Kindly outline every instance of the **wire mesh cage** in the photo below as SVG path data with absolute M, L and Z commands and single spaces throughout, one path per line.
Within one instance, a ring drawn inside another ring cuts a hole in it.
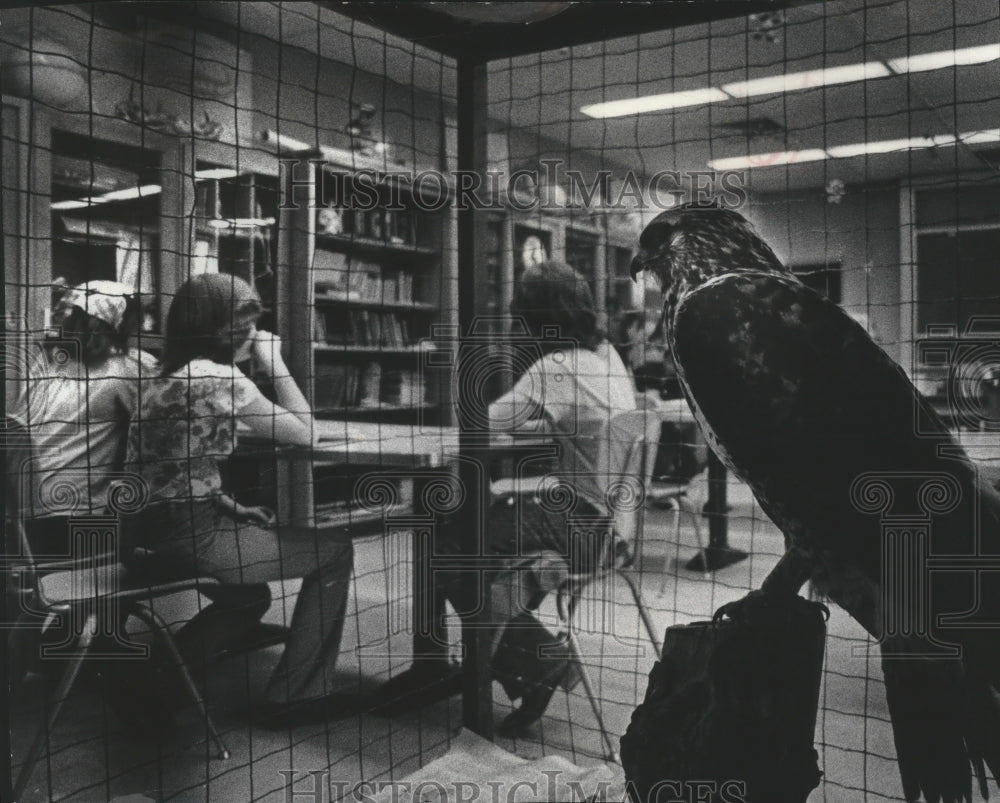
M 785 552 L 785 539 L 744 482 L 715 458 L 687 403 L 663 318 L 664 291 L 650 269 L 632 276 L 644 226 L 684 203 L 712 204 L 744 215 L 792 275 L 853 317 L 907 376 L 989 483 L 1000 455 L 999 271 L 1000 17 L 996 4 L 845 0 L 835 3 L 105 3 L 5 8 L 0 31 L 6 460 L 5 539 L 8 789 L 20 800 L 376 798 L 404 779 L 449 780 L 447 764 L 412 774 L 457 752 L 486 772 L 476 794 L 509 794 L 528 771 L 458 734 L 474 731 L 563 780 L 604 799 L 627 798 L 621 767 L 608 762 L 642 697 L 666 627 L 700 621 L 759 586 Z M 828 629 L 815 739 L 823 778 L 809 800 L 904 800 L 876 640 L 836 605 Z M 545 696 L 539 716 L 517 728 L 519 703 L 491 680 L 491 654 L 502 638 L 486 617 L 499 568 L 551 636 L 550 652 L 575 664 Z M 543 525 L 603 532 L 593 517 L 563 515 L 567 474 L 574 505 L 584 496 L 600 464 L 597 509 L 633 534 L 627 546 L 580 565 L 513 564 L 493 538 L 504 531 L 527 539 Z M 411 704 L 388 709 L 386 686 L 423 657 L 437 662 Z M 113 510 L 114 555 L 80 554 L 69 535 Z M 621 407 L 644 413 L 643 454 L 623 451 L 609 419 Z M 497 419 L 546 429 L 528 442 L 490 439 Z M 521 418 L 494 405 L 518 389 L 540 409 Z M 140 478 L 135 500 L 113 507 L 124 476 Z M 75 578 L 77 598 L 53 597 L 56 577 Z M 614 459 L 640 484 L 610 486 Z M 530 393 L 545 365 L 550 407 Z M 465 578 L 445 608 L 440 577 Z M 607 354 L 621 374 L 592 368 L 593 354 Z M 82 623 L 113 598 L 93 635 Z M 571 401 L 552 402 L 564 381 Z

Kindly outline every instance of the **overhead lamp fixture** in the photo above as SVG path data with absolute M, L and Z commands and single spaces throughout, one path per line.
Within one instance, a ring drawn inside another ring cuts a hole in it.
M 159 194 L 163 191 L 161 185 L 151 184 L 127 188 L 104 193 L 101 197 L 106 202 L 138 199 Z
M 831 85 L 855 82 L 877 78 L 885 77 L 891 74 L 889 68 L 879 61 L 861 63 L 785 74 L 725 84 L 722 88 L 728 95 L 738 98 L 767 94 L 786 93 Z
M 958 135 L 946 134 L 841 145 L 820 149 L 751 155 L 710 160 L 707 166 L 718 171 L 787 165 L 830 158 L 847 158 L 948 146 L 996 143 L 1000 141 L 1000 129 L 988 129 L 963 133 Z
M 1000 43 L 952 50 L 939 51 L 890 59 L 887 63 L 893 71 L 900 74 L 927 71 L 963 65 L 968 65 L 984 63 L 1000 59 Z
M 788 93 L 825 86 L 857 82 L 902 74 L 984 63 L 1000 59 L 1000 44 L 982 45 L 913 55 L 882 61 L 872 61 L 758 78 L 724 84 L 720 88 L 710 87 L 589 104 L 581 107 L 581 113 L 593 118 L 618 117 L 770 94 Z
M 708 162 L 709 167 L 717 171 L 730 171 L 744 169 L 752 167 L 766 167 L 802 163 L 827 159 L 827 152 L 821 149 L 806 149 L 806 150 L 779 152 L 718 159 Z
M 50 204 L 50 209 L 60 211 L 79 209 L 109 202 L 131 200 L 153 196 L 162 193 L 162 185 L 150 184 L 110 191 L 101 195 L 86 198 L 61 201 Z
M 831 158 L 848 158 L 867 155 L 874 155 L 954 144 L 955 139 L 954 135 L 943 135 L 939 137 L 919 137 L 877 141 L 829 147 L 827 152 Z
M 251 228 L 264 227 L 274 225 L 277 220 L 273 217 L 268 217 L 264 218 L 215 218 L 207 221 L 207 226 L 218 229 Z
M 586 105 L 580 108 L 582 113 L 593 118 L 606 118 L 626 116 L 681 107 L 699 105 L 726 100 L 730 97 L 718 88 L 705 88 L 639 97 Z
M 60 211 L 72 210 L 86 208 L 92 205 L 103 202 L 105 199 L 98 197 L 75 200 L 69 200 L 54 202 L 50 204 L 50 209 Z
M 240 175 L 238 171 L 228 168 L 210 168 L 196 171 L 194 175 L 195 180 L 225 180 L 238 177 Z

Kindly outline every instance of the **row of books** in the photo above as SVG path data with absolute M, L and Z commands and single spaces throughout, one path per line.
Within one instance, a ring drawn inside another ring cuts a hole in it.
M 314 258 L 313 273 L 314 289 L 316 297 L 343 300 L 359 300 L 383 303 L 412 303 L 414 299 L 414 274 L 408 270 L 385 270 L 378 264 L 337 252 L 317 249 Z
M 323 409 L 364 407 L 377 409 L 381 406 L 418 406 L 430 403 L 425 378 L 419 371 L 411 369 L 386 369 L 378 362 L 363 364 L 328 362 L 324 361 L 316 363 L 314 381 L 314 390 L 316 406 Z
M 381 312 L 370 310 L 316 309 L 314 319 L 314 337 L 316 342 L 337 345 L 374 346 L 392 348 L 403 348 L 416 345 L 411 336 L 409 323 L 405 316 L 390 312 Z
M 418 245 L 418 219 L 417 214 L 408 210 L 370 209 L 356 209 L 340 207 L 327 207 L 317 212 L 317 231 L 321 234 L 336 236 L 348 236 L 368 238 L 393 244 L 410 245 Z

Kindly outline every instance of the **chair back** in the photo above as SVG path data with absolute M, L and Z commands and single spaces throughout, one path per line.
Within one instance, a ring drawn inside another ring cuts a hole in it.
M 24 472 L 30 470 L 33 452 L 29 431 L 16 419 L 7 416 L 2 431 L 5 466 L 4 497 L 4 569 L 10 573 L 8 581 L 8 592 L 17 595 L 27 594 L 34 587 L 35 577 L 35 563 L 24 524 L 27 507 L 24 498 Z
M 609 483 L 608 490 L 608 502 L 619 536 L 630 543 L 635 541 L 641 533 L 645 496 L 651 479 L 660 427 L 660 418 L 656 410 L 640 409 L 616 414 L 609 422 L 607 434 Z

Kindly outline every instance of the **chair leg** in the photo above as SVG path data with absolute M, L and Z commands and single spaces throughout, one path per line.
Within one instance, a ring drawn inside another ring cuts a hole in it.
M 655 652 L 655 656 L 658 661 L 662 653 L 662 648 L 656 635 L 656 630 L 650 614 L 642 597 L 641 592 L 635 581 L 629 573 L 619 569 L 616 573 L 620 577 L 626 582 L 632 594 L 636 606 Z
M 673 497 L 676 504 L 675 513 L 675 519 L 674 542 L 679 555 L 681 515 L 682 511 L 680 497 Z M 667 578 L 669 563 L 669 557 L 665 554 L 663 571 L 661 575 L 660 586 L 658 595 L 662 597 L 666 591 Z
M 594 691 L 594 687 L 587 668 L 582 660 L 578 642 L 573 627 L 569 626 L 567 630 L 567 637 L 572 655 L 571 659 L 577 666 L 586 692 L 602 735 L 607 750 L 606 759 L 621 765 L 621 758 L 608 732 Z
M 85 620 L 83 630 L 76 643 L 76 648 L 55 691 L 55 698 L 49 712 L 46 723 L 39 729 L 31 746 L 13 789 L 13 801 L 19 801 L 24 793 L 46 740 L 53 729 L 58 716 L 65 701 L 74 684 L 82 663 L 89 651 L 97 631 L 97 617 L 92 612 Z
M 693 522 L 698 544 L 701 551 L 705 568 L 703 575 L 706 579 L 710 578 L 709 563 L 706 543 L 703 536 L 700 519 L 700 513 L 690 501 L 683 497 L 678 497 L 678 517 L 682 510 L 690 515 Z
M 217 749 L 217 758 L 224 760 L 230 759 L 230 753 L 221 738 L 200 692 L 195 684 L 170 632 L 167 624 L 158 614 L 144 605 L 140 604 L 135 606 L 133 613 L 150 627 L 155 636 L 159 638 L 169 652 L 171 660 L 192 700 L 196 705 L 208 728 Z

